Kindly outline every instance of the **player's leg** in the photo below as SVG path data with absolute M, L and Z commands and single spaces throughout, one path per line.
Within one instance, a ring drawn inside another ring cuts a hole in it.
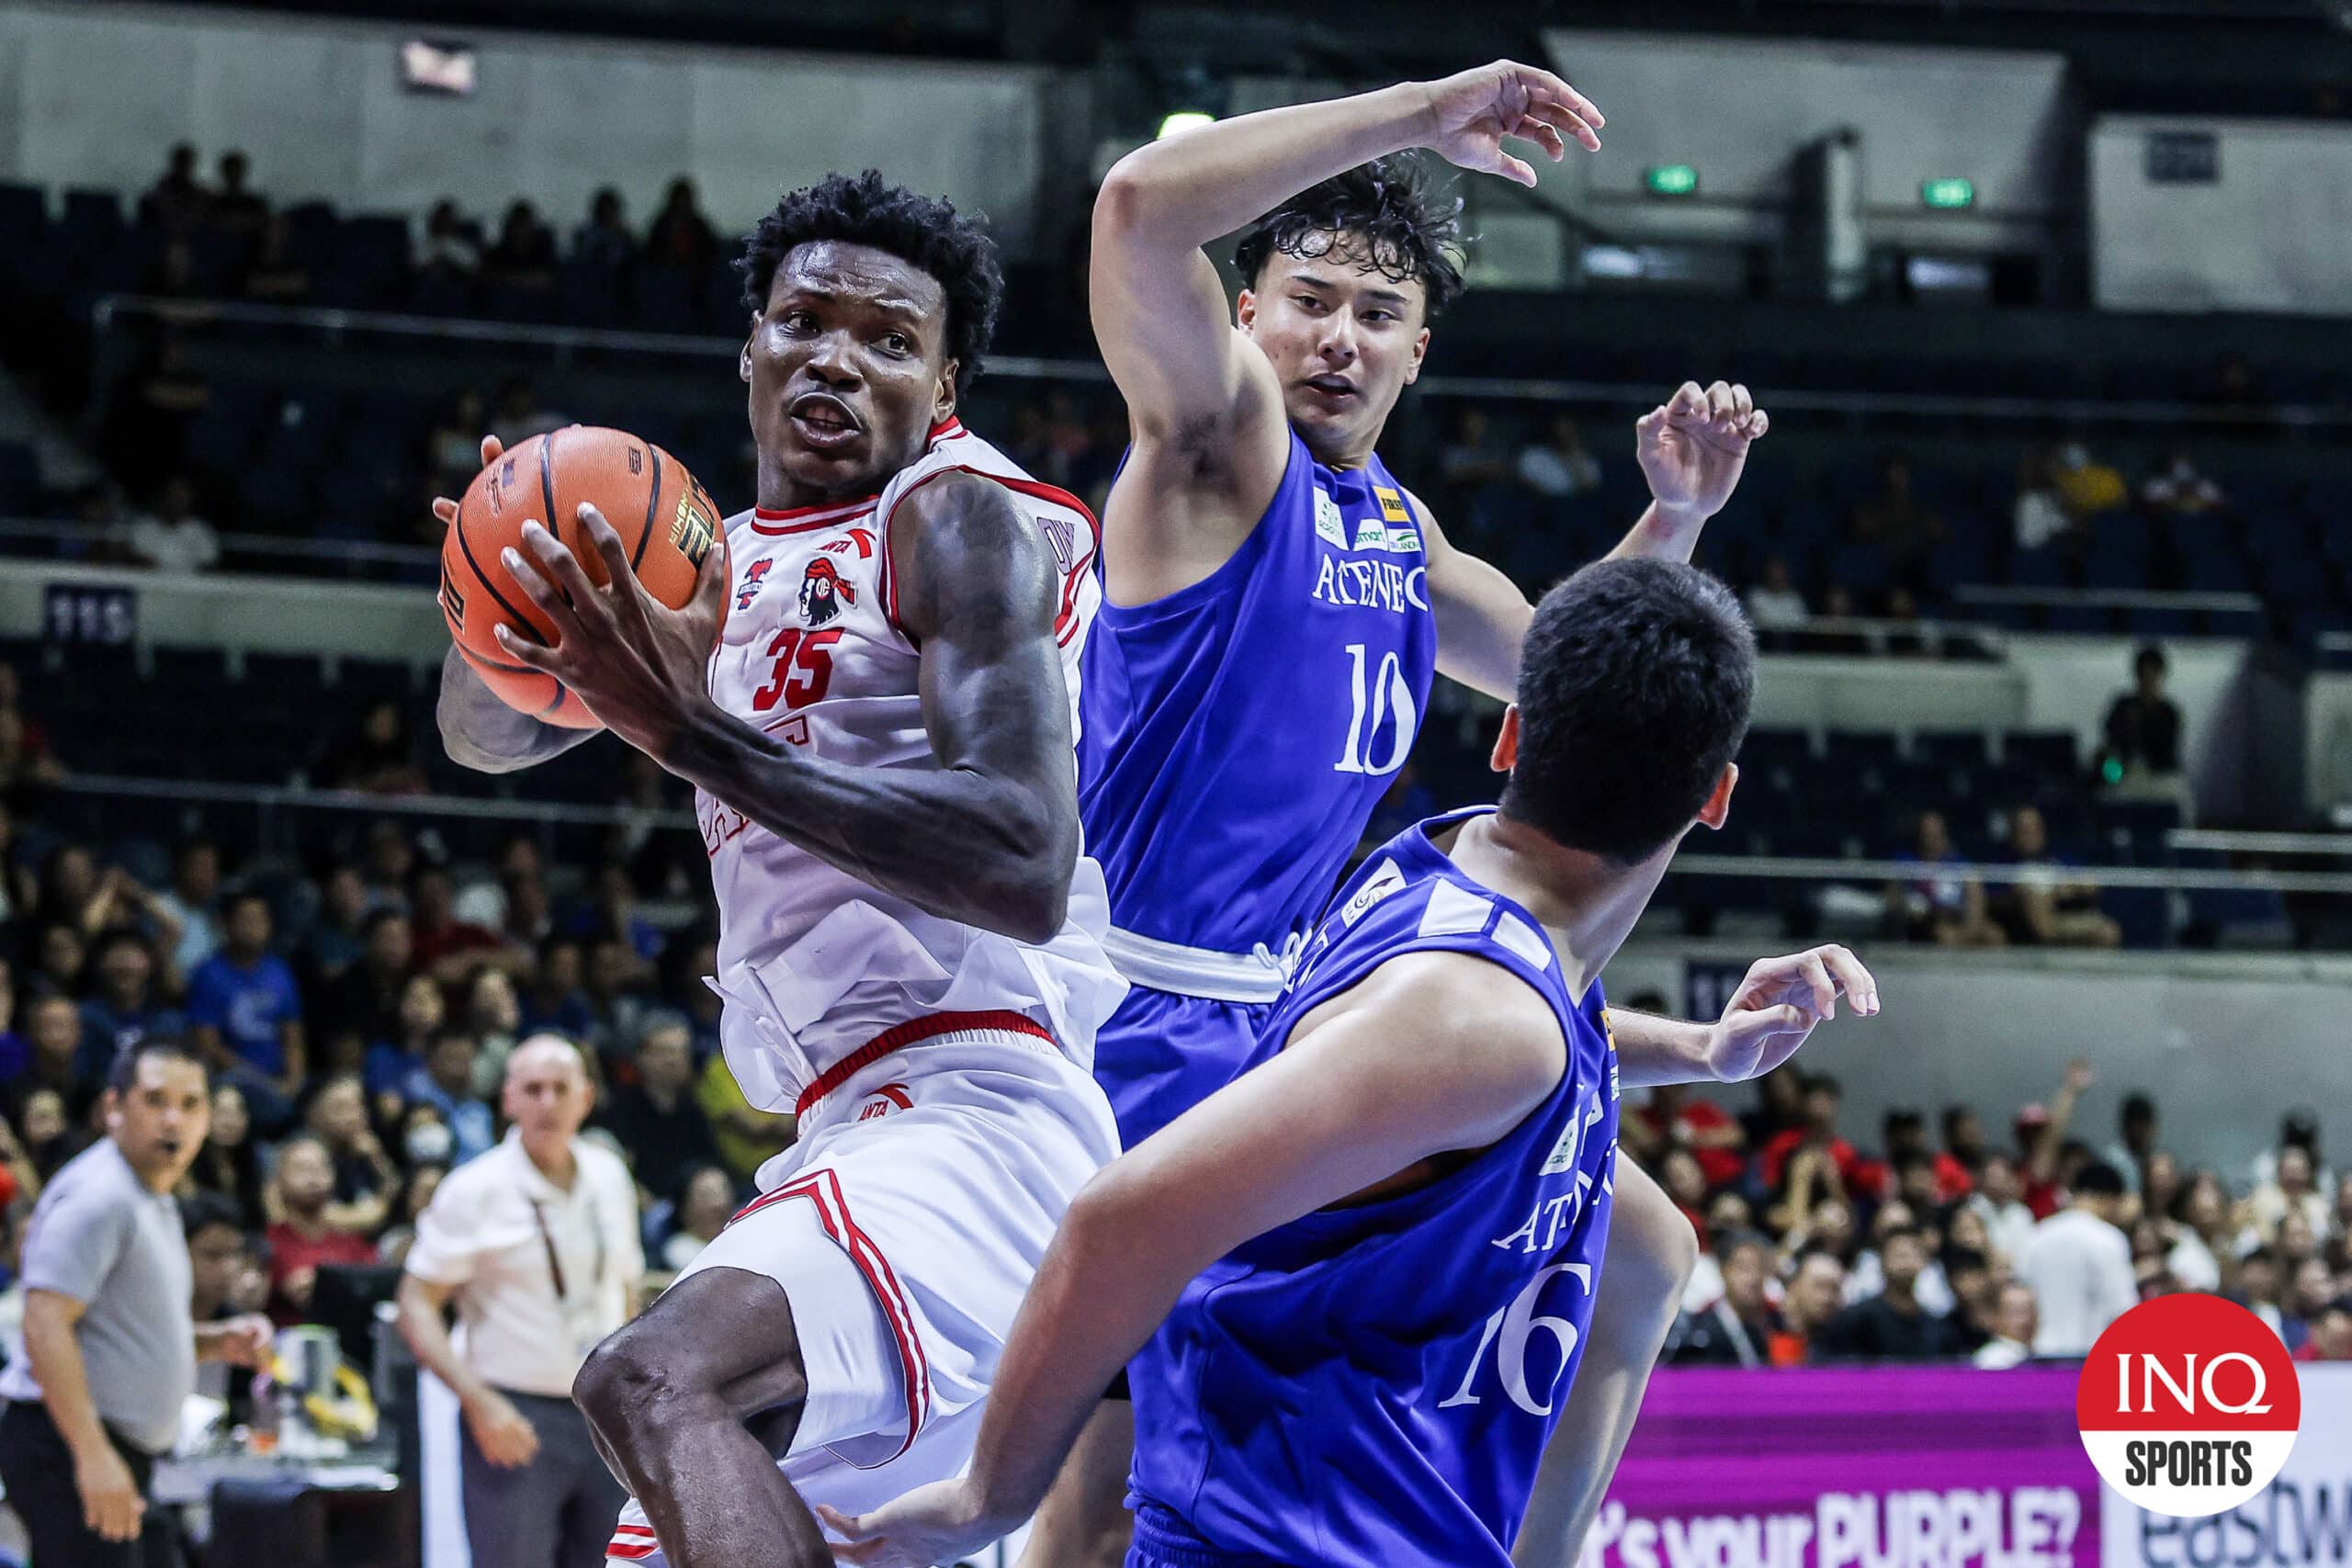
M 1543 1458 L 1536 1486 L 1512 1554 L 1516 1568 L 1572 1568 L 1634 1425 L 1648 1379 L 1679 1313 L 1681 1296 L 1697 1264 L 1697 1243 L 1691 1225 L 1652 1179 L 1621 1153 L 1615 1163 L 1611 1213 L 1594 1310 L 1562 1416 Z
M 1119 1568 L 1125 1560 L 1132 1534 L 1133 1518 L 1125 1501 L 1134 1447 L 1133 1406 L 1121 1389 L 1118 1396 L 1103 1399 L 1087 1423 L 1035 1517 L 1018 1568 Z
M 757 1562 L 803 1568 L 823 1568 L 833 1560 L 816 1518 L 782 1474 L 768 1449 L 745 1425 L 746 1407 L 798 1416 L 808 1403 L 808 1382 L 792 1305 L 776 1280 L 737 1268 L 713 1267 L 683 1277 L 640 1317 L 601 1343 L 582 1369 L 573 1393 L 650 1523 L 671 1568 L 710 1568 Z

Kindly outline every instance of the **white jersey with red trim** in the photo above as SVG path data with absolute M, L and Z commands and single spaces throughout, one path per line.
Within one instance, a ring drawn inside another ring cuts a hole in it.
M 1094 860 L 1080 856 L 1064 927 L 1048 943 L 1031 944 L 933 914 L 840 870 L 698 791 L 697 814 L 722 919 L 715 986 L 726 1001 L 721 1034 L 729 1064 L 749 1100 L 763 1109 L 790 1111 L 813 1084 L 885 1032 L 930 1015 L 1011 1011 L 1035 1021 L 1081 1066 L 1091 1067 L 1094 1032 L 1126 988 L 1100 945 L 1109 919 L 1103 876 Z M 1099 537 L 1094 518 L 1076 498 L 1040 482 L 952 420 L 933 429 L 926 452 L 872 497 L 787 513 L 745 512 L 726 524 L 733 574 L 725 632 L 710 663 L 710 694 L 726 712 L 832 761 L 875 768 L 937 768 L 920 709 L 918 648 L 898 624 L 888 541 L 891 515 L 912 491 L 947 472 L 973 472 L 1002 484 L 1049 546 L 1063 585 L 1056 628 L 1075 726 L 1080 651 L 1102 593 L 1091 566 Z

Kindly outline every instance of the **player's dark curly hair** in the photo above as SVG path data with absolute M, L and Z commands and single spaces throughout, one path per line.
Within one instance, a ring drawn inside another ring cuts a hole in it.
M 1524 642 L 1517 686 L 1520 724 L 1517 760 L 1501 796 L 1500 810 L 1566 845 L 1625 864 L 1645 859 L 1680 835 L 1701 810 L 1747 728 L 1754 685 L 1755 637 L 1738 604 L 1721 581 L 1685 563 L 1637 558 L 1598 562 L 1578 571 L 1544 596 Z
M 959 214 L 949 200 L 926 197 L 888 182 L 871 168 L 854 177 L 836 173 L 808 187 L 788 191 L 747 238 L 743 255 L 734 264 L 744 280 L 743 304 L 752 313 L 765 310 L 775 270 L 794 249 L 806 243 L 831 240 L 869 246 L 888 253 L 926 272 L 940 284 L 947 299 L 946 355 L 957 363 L 956 389 L 959 399 L 978 375 L 993 333 L 1004 286 L 996 245 L 978 219 Z
M 1369 268 L 1396 283 L 1419 278 L 1425 290 L 1425 318 L 1434 318 L 1459 298 L 1465 287 L 1459 260 L 1467 240 L 1461 228 L 1462 202 L 1458 197 L 1433 187 L 1422 160 L 1409 153 L 1379 158 L 1314 186 L 1259 218 L 1243 231 L 1233 254 L 1234 265 L 1253 289 L 1267 261 L 1276 253 L 1311 260 L 1327 253 L 1338 239 L 1360 243 Z

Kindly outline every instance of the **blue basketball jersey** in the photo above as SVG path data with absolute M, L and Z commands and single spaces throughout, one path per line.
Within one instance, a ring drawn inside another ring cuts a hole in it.
M 1508 1136 L 1423 1187 L 1385 1200 L 1314 1213 L 1245 1244 L 1190 1283 L 1166 1323 L 1129 1369 L 1137 1438 L 1130 1501 L 1137 1511 L 1134 1563 L 1322 1565 L 1360 1568 L 1426 1563 L 1504 1568 L 1588 1330 L 1607 1230 L 1618 1122 L 1617 1067 L 1599 984 L 1571 998 L 1546 933 L 1522 908 L 1464 874 L 1430 840 L 1484 807 L 1419 823 L 1373 853 L 1337 897 L 1253 1053 L 1251 1066 L 1280 1051 L 1298 1020 L 1391 958 L 1424 950 L 1475 953 L 1533 987 L 1553 1007 L 1569 1049 L 1561 1082 Z
M 1261 943 L 1277 953 L 1321 911 L 1376 802 L 1408 756 L 1428 699 L 1437 641 L 1426 588 L 1426 550 L 1398 484 L 1375 457 L 1356 470 L 1319 464 L 1294 431 L 1282 483 L 1246 543 L 1208 579 L 1144 606 L 1102 605 L 1083 653 L 1080 697 L 1080 807 L 1088 851 L 1104 868 L 1114 927 L 1161 942 L 1235 954 Z

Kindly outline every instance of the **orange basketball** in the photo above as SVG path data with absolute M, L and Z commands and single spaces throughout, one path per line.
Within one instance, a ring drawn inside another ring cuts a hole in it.
M 725 550 L 720 514 L 704 489 L 673 456 L 624 431 L 574 424 L 520 443 L 482 471 L 469 487 L 443 545 L 440 601 L 453 640 L 467 662 L 507 705 L 548 723 L 576 728 L 603 728 L 585 705 L 552 677 L 514 661 L 496 641 L 492 628 L 503 622 L 524 638 L 545 646 L 553 639 L 552 628 L 502 562 L 504 547 L 522 548 L 522 526 L 534 519 L 551 530 L 600 588 L 607 581 L 604 562 L 578 522 L 578 507 L 593 503 L 614 528 L 639 581 L 652 597 L 674 610 L 688 603 L 704 559 L 713 547 Z

